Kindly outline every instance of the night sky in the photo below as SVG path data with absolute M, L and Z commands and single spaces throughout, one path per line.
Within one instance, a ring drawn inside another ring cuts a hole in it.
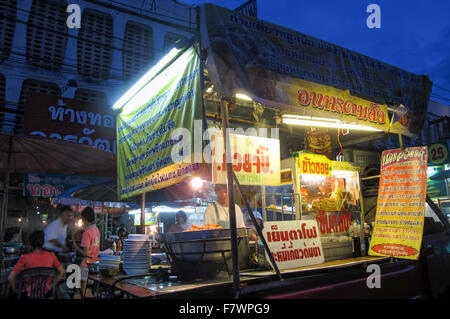
M 257 0 L 258 8 L 258 18 L 273 23 L 319 38 L 358 52 L 417 74 L 428 75 L 433 83 L 433 90 L 431 99 L 450 106 L 450 0 L 344 0 L 316 0 L 312 1 L 298 0 Z M 373 3 L 379 5 L 381 9 L 381 29 L 369 29 L 366 25 L 366 20 L 370 13 L 366 13 L 367 6 Z M 235 9 L 246 0 L 212 0 L 208 1 L 194 0 L 183 0 L 179 2 L 197 5 L 207 2 L 231 9 Z

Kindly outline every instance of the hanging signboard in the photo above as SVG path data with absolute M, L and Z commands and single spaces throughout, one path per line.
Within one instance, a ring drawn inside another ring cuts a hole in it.
M 293 171 L 292 169 L 285 169 L 280 172 L 280 183 L 283 185 L 287 184 L 291 184 L 294 182 Z
M 279 140 L 275 139 L 258 137 L 234 134 L 230 134 L 230 144 L 233 163 L 233 170 L 241 185 L 280 186 L 280 147 Z M 223 136 L 220 132 L 214 135 L 214 142 L 211 147 L 212 153 L 212 183 L 227 184 L 227 178 L 225 149 L 223 145 Z
M 315 128 L 307 127 L 305 131 L 305 149 L 315 154 L 322 155 L 326 156 L 327 158 L 331 159 L 333 154 L 333 147 L 332 142 L 331 135 L 328 129 Z
M 24 112 L 24 126 L 23 130 L 24 134 L 34 135 L 67 141 L 69 142 L 92 145 L 102 150 L 109 152 L 116 153 L 116 139 L 115 120 L 111 108 L 103 104 L 77 100 L 63 97 L 52 96 L 34 93 L 29 93 L 26 99 L 26 103 Z
M 285 111 L 317 117 L 338 119 L 349 124 L 356 124 L 415 137 L 421 130 L 425 121 L 432 84 L 427 76 L 419 76 L 347 49 L 295 31 L 234 11 L 208 4 L 201 5 L 200 26 L 202 43 L 208 51 L 207 68 L 212 81 L 223 96 L 233 96 L 237 93 L 244 93 L 259 103 Z M 391 124 L 387 112 L 388 103 L 395 109 Z
M 249 16 L 257 17 L 257 1 L 255 0 L 249 0 L 234 10 Z
M 320 264 L 324 262 L 324 257 L 319 232 L 316 221 L 309 220 L 303 221 L 288 221 L 266 222 L 264 224 L 263 234 L 277 265 L 280 270 Z M 266 256 L 268 261 L 268 256 Z
M 200 60 L 195 49 L 190 47 L 153 79 L 144 85 L 122 110 L 118 117 L 117 125 L 118 165 L 118 193 L 121 199 L 169 186 L 179 182 L 199 167 L 199 163 L 194 163 L 191 156 L 194 143 L 194 121 L 202 122 L 202 99 L 200 79 Z M 176 129 L 185 129 L 181 134 L 176 133 Z M 187 150 L 180 155 L 178 149 Z M 176 152 L 172 151 L 177 146 Z
M 429 164 L 430 166 L 447 164 L 449 161 L 449 155 L 448 142 L 443 142 L 441 143 L 437 143 L 433 144 L 428 147 L 428 156 Z
M 300 174 L 320 175 L 325 176 L 331 176 L 332 164 L 331 160 L 329 160 L 326 156 L 322 155 L 310 154 L 300 154 L 298 159 Z
M 109 182 L 114 183 L 114 178 L 104 177 L 85 176 L 67 175 L 45 174 L 27 174 L 24 179 L 23 190 L 24 197 L 56 197 L 62 194 L 66 191 L 78 185 L 84 185 L 86 186 Z
M 376 256 L 389 256 L 416 260 L 419 255 L 423 233 L 426 193 L 427 165 L 427 147 L 412 147 L 412 148 L 389 150 L 382 153 L 378 199 L 374 230 L 370 246 L 369 254 Z

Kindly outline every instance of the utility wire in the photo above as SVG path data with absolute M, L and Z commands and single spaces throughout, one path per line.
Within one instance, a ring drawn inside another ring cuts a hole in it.
M 435 84 L 432 85 L 442 90 L 444 90 L 450 92 L 450 89 L 447 89 L 439 86 Z
M 444 100 L 446 100 L 450 101 L 450 98 L 443 97 L 439 95 L 435 94 L 431 94 L 432 97 Z

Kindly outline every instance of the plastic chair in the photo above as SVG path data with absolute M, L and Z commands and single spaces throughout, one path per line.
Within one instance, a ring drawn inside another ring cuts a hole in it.
M 30 295 L 26 297 L 30 299 L 35 299 L 54 298 L 55 292 L 55 287 L 54 282 L 57 276 L 57 272 L 55 268 L 45 267 L 39 267 L 35 268 L 30 268 L 22 270 L 17 276 L 18 298 L 24 298 L 24 294 L 26 295 L 26 291 L 24 292 L 24 287 L 25 283 L 28 283 L 30 290 Z M 50 296 L 47 297 L 46 288 L 50 278 L 51 280 L 52 288 Z

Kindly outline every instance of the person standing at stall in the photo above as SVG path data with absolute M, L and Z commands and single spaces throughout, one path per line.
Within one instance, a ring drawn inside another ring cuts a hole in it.
M 59 218 L 50 223 L 44 230 L 45 236 L 45 242 L 43 248 L 49 251 L 54 251 L 57 255 L 62 253 L 66 253 L 70 250 L 66 246 L 67 229 L 69 225 L 73 218 L 73 212 L 70 206 L 61 206 L 59 209 L 60 213 Z
M 205 210 L 204 224 L 215 224 L 219 225 L 223 228 L 228 229 L 230 228 L 229 213 L 229 201 L 227 189 L 227 184 L 215 184 L 215 190 L 217 197 L 217 201 L 207 207 L 206 212 Z M 238 205 L 235 205 L 236 221 L 236 228 L 245 228 L 245 225 L 242 211 Z
M 84 258 L 81 264 L 81 298 L 85 298 L 88 276 L 89 273 L 88 268 L 88 264 L 94 262 L 98 260 L 98 254 L 100 247 L 100 233 L 95 223 L 95 215 L 93 210 L 91 207 L 87 207 L 81 212 L 81 217 L 85 226 L 80 245 L 79 245 L 73 240 L 74 246 L 79 253 L 81 253 Z

